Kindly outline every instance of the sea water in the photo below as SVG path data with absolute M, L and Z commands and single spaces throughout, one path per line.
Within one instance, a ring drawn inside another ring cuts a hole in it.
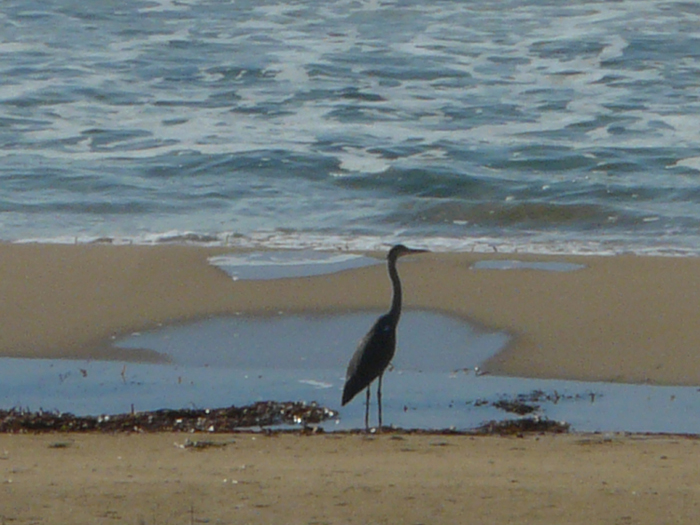
M 700 7 L 691 2 L 627 1 L 609 2 L 493 1 L 331 0 L 305 2 L 190 0 L 59 1 L 5 0 L 0 11 L 0 240 L 17 241 L 197 242 L 262 247 L 375 249 L 400 240 L 440 250 L 507 250 L 577 253 L 698 253 L 700 227 L 697 184 L 700 171 Z

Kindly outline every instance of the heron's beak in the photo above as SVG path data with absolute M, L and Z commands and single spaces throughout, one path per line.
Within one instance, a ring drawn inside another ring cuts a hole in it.
M 405 254 L 413 254 L 426 253 L 430 253 L 430 250 L 424 249 L 409 249 L 407 253 Z

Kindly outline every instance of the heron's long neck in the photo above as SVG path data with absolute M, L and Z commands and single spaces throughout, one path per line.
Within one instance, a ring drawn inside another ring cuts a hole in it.
M 402 292 L 401 285 L 396 266 L 396 259 L 388 261 L 388 271 L 393 287 L 392 305 L 389 314 L 394 323 L 397 324 L 400 318 L 402 301 Z

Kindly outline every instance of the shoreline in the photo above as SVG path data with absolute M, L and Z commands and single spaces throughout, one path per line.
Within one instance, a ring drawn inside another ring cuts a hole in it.
M 700 385 L 700 357 L 692 349 L 700 337 L 700 315 L 696 307 L 700 294 L 700 258 L 691 258 L 626 255 L 608 256 L 460 253 L 428 253 L 401 261 L 399 269 L 404 286 L 404 307 L 424 309 L 460 317 L 486 329 L 506 332 L 514 336 L 508 347 L 481 367 L 491 374 L 527 377 L 679 385 Z M 387 308 L 391 291 L 384 264 L 320 276 L 266 281 L 236 281 L 207 262 L 208 257 L 242 250 L 171 245 L 153 246 L 0 244 L 0 270 L 4 278 L 0 283 L 0 317 L 5 327 L 0 336 L 0 357 L 76 359 L 113 359 L 157 362 L 162 356 L 136 350 L 129 355 L 108 345 L 116 337 L 168 324 L 234 314 L 271 315 L 281 311 L 288 313 L 340 313 Z M 527 269 L 472 269 L 471 264 L 485 260 L 554 261 L 585 265 L 584 269 L 562 272 Z

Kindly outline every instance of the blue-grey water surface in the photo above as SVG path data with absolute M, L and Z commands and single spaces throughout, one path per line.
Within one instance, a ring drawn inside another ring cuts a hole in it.
M 700 6 L 691 2 L 629 0 L 615 2 L 487 1 L 339 0 L 302 2 L 193 0 L 56 1 L 4 0 L 0 12 L 0 240 L 85 241 L 100 238 L 141 242 L 169 239 L 259 246 L 375 248 L 398 238 L 442 250 L 478 249 L 497 244 L 502 250 L 588 252 L 698 253 L 700 224 L 698 177 L 700 170 Z
M 163 365 L 98 361 L 9 359 L 0 360 L 0 408 L 16 407 L 97 415 L 172 408 L 215 408 L 267 400 L 316 402 L 339 412 L 339 418 L 323 425 L 329 431 L 364 427 L 364 396 L 362 392 L 345 407 L 340 406 L 345 367 L 355 341 L 363 334 L 375 315 L 365 313 L 341 316 L 297 316 L 281 315 L 265 318 L 220 318 L 133 335 L 117 342 L 118 347 L 149 348 L 168 355 L 172 361 Z M 700 433 L 700 421 L 697 417 L 700 395 L 696 387 L 637 385 L 499 377 L 475 373 L 480 362 L 507 343 L 505 334 L 478 331 L 458 319 L 426 312 L 408 311 L 399 329 L 399 347 L 392 367 L 386 372 L 383 383 L 384 424 L 405 428 L 472 430 L 486 421 L 518 418 L 493 406 L 500 401 L 521 400 L 536 409 L 533 415 L 569 423 L 575 431 Z M 372 425 L 376 425 L 375 385 L 372 386 Z

